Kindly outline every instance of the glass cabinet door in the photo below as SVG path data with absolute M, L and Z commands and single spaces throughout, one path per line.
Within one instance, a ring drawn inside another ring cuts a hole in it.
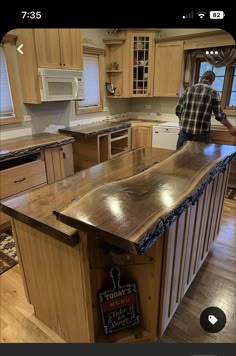
M 153 37 L 149 35 L 144 36 L 140 35 L 134 35 L 133 37 L 132 50 L 133 62 L 132 85 L 132 95 L 134 96 L 138 95 L 145 96 L 151 96 L 151 82 L 153 74 L 151 71 L 153 59 L 152 57 L 153 51 Z

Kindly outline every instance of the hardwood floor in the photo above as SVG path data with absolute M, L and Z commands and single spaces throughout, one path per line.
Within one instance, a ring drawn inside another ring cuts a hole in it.
M 235 215 L 236 203 L 232 200 L 225 200 L 223 215 L 219 235 L 211 251 L 181 303 L 163 336 L 158 342 L 165 343 L 175 342 L 180 343 L 212 343 L 219 342 L 236 343 L 235 316 L 235 301 L 236 295 L 235 246 Z M 0 289 L 1 293 L 0 306 L 0 342 L 5 343 L 58 343 L 65 341 L 33 316 L 33 307 L 26 301 L 24 290 L 18 265 L 0 276 Z M 199 322 L 199 318 L 202 311 L 209 306 L 215 306 L 221 308 L 226 313 L 227 321 L 225 328 L 218 333 L 208 333 L 202 329 Z

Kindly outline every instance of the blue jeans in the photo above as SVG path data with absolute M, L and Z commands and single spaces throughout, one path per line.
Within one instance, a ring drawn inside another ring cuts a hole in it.
M 191 134 L 187 133 L 182 130 L 181 129 L 178 135 L 178 139 L 177 142 L 176 149 L 178 149 L 183 146 L 183 144 L 187 141 L 195 141 L 208 143 L 208 138 L 209 132 L 204 132 L 200 134 Z

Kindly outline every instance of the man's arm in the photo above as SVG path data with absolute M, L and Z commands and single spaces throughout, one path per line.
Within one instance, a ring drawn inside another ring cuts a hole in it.
M 236 127 L 234 127 L 228 120 L 226 116 L 222 121 L 220 121 L 228 130 L 232 135 L 236 136 Z
M 228 120 L 226 115 L 223 111 L 221 106 L 220 99 L 217 92 L 214 90 L 212 93 L 212 108 L 215 115 L 215 119 L 225 126 L 232 135 L 236 136 L 236 127 L 233 126 Z

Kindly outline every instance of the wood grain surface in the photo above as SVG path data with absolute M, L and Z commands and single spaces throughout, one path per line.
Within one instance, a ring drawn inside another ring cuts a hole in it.
M 37 152 L 44 149 L 57 147 L 65 145 L 74 142 L 74 138 L 66 136 L 61 134 L 45 133 L 30 135 L 21 137 L 4 140 L 1 140 L 0 155 L 0 161 L 3 160 L 15 157 L 18 157 L 22 155 L 30 153 Z
M 101 238 L 115 245 L 135 253 L 142 254 L 161 236 L 183 211 L 196 202 L 213 178 L 226 168 L 228 158 L 235 154 L 235 147 L 229 146 L 188 142 L 183 148 L 167 159 L 138 174 L 134 174 L 130 177 L 104 184 L 79 197 L 73 202 L 63 209 L 55 211 L 57 218 L 61 221 L 79 230 L 88 231 L 93 231 L 95 237 Z
M 154 148 L 141 148 L 124 155 L 77 173 L 72 176 L 58 182 L 40 188 L 31 192 L 27 192 L 16 197 L 10 198 L 1 202 L 2 210 L 11 216 L 43 232 L 68 244 L 74 245 L 78 243 L 78 237 L 77 230 L 57 220 L 55 215 L 53 214 L 53 210 L 62 208 L 76 199 L 91 191 L 98 186 L 110 181 L 122 179 L 135 175 L 152 166 L 153 164 L 163 160 L 175 152 L 175 151 Z
M 68 134 L 74 137 L 79 137 L 83 138 L 114 131 L 131 127 L 131 123 L 129 122 L 111 122 L 107 121 L 105 122 L 101 122 L 82 125 L 78 125 L 73 127 L 68 127 L 63 129 L 59 129 L 59 132 L 66 134 Z

